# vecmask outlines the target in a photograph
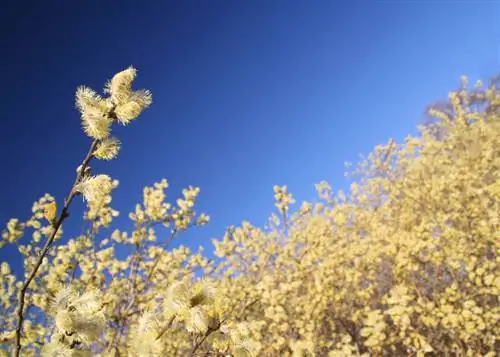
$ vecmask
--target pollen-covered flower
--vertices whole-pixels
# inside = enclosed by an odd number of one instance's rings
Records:
[[[137,327],[137,331],[141,334],[146,333],[156,328],[158,324],[157,319],[157,314],[151,311],[145,311],[141,316],[138,321]]]
[[[106,83],[104,90],[105,93],[109,93],[111,98],[116,105],[124,104],[130,97],[132,93],[131,85],[134,80],[137,74],[137,70],[131,66],[126,69],[114,75],[112,79]]]
[[[0,275],[5,276],[7,276],[11,272],[9,264],[6,262],[2,262],[0,265]]]
[[[166,302],[165,307],[168,311],[175,313],[184,310],[190,306],[190,293],[189,288],[185,282],[180,281],[172,284],[167,290]]]
[[[102,140],[98,145],[96,149],[93,154],[96,158],[104,160],[110,160],[116,158],[118,154],[120,147],[120,141],[116,138],[113,137]]]
[[[106,196],[110,193],[113,187],[113,183],[111,179],[108,175],[97,175],[97,176],[85,178],[78,184],[74,188],[75,192],[81,193],[86,201],[90,203],[93,202],[98,202],[102,200]]]
[[[216,290],[214,286],[206,279],[202,279],[193,286],[192,293],[191,302],[191,306],[204,305],[211,303],[215,299]]]
[[[152,104],[152,94],[147,90],[143,89],[135,91],[132,90],[132,84],[137,74],[136,68],[130,67],[125,70],[118,73],[106,84],[104,91],[110,94],[110,97],[115,107],[114,111],[119,122],[124,125],[128,124],[131,120],[136,119],[141,113],[141,112]]]
[[[66,309],[70,304],[70,302],[74,299],[75,295],[74,291],[71,288],[67,287],[66,288],[60,289],[51,301],[49,305],[49,313],[55,314],[58,310]]]
[[[201,213],[198,217],[196,223],[198,225],[203,225],[207,224],[210,220],[210,216],[204,213]]]
[[[150,311],[145,311],[131,330],[128,341],[129,354],[133,356],[142,357],[158,356],[163,355],[163,345],[161,340],[157,338],[159,333],[158,328],[159,327],[156,314]]]
[[[275,193],[275,197],[274,195],[276,201],[275,205],[281,212],[285,213],[289,210],[289,206],[294,203],[295,203],[295,201],[291,193],[287,192],[287,187],[286,185],[279,187],[281,186],[274,185],[273,189]]]
[[[62,338],[61,334],[55,334],[52,336],[51,341],[43,346],[41,350],[41,357],[72,357],[75,355],[73,354],[74,350],[73,349],[61,342]]]
[[[110,104],[93,90],[84,86],[77,87],[76,96],[76,108],[80,111],[82,120],[82,125],[85,133],[89,136],[95,139],[105,139],[109,134],[112,121],[109,115],[111,107]]]
[[[45,206],[44,213],[45,218],[50,222],[54,221],[56,219],[57,209],[57,205],[55,201],[54,201],[50,203],[49,203]]]
[[[115,112],[119,122],[124,125],[128,124],[132,120],[136,119],[141,113],[145,109],[149,107],[152,103],[152,97],[151,93],[147,90],[139,90],[132,93],[128,100],[124,103],[117,106]]]
[[[103,329],[105,320],[101,308],[101,304],[99,296],[96,290],[90,290],[82,294],[78,294],[70,287],[66,287],[59,291],[50,304],[48,312],[54,317],[55,324],[58,333],[66,336],[70,336],[75,341],[87,343],[87,344],[97,340]]]
[[[257,355],[261,348],[260,344],[252,340],[248,339],[249,340],[245,340],[238,344],[236,344],[233,354],[236,357],[252,357],[257,356]]]
[[[205,333],[208,329],[210,320],[207,312],[205,308],[201,306],[195,306],[188,311],[186,321],[186,329],[188,332],[201,333]]]

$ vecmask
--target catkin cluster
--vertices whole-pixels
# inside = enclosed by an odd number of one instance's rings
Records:
[[[500,229],[500,92],[494,79],[487,88],[480,82],[470,89],[465,77],[460,88],[450,93],[448,102],[430,107],[428,122],[399,144],[393,140],[378,146],[349,172],[351,183],[348,192],[336,191],[327,181],[317,184],[318,200],[293,208],[295,201],[286,186],[274,186],[275,211],[262,229],[244,221],[239,227],[230,227],[220,239],[213,239],[215,259],[208,259],[201,248],[193,251],[182,245],[172,249],[169,244],[187,231],[209,223],[208,215],[195,211],[199,187],[186,187],[180,199],[168,199],[166,179],[144,188],[142,201],[129,215],[133,227],[129,232],[111,227],[119,212],[111,207],[113,191],[119,183],[106,175],[92,175],[91,159],[114,159],[121,143],[110,135],[113,123],[127,125],[151,104],[151,94],[145,90],[131,90],[136,71],[132,67],[115,75],[105,88],[106,99],[86,87],[79,87],[76,97],[85,133],[93,139],[88,155],[77,170],[77,178],[68,198],[57,205],[55,198],[47,194],[33,204],[31,217],[26,220],[11,219],[2,233],[1,245],[16,245],[24,263],[24,272],[13,272],[7,261],[0,264],[0,356],[13,351],[16,356],[128,356],[133,357],[194,356],[346,357],[351,356],[496,356],[500,350]],[[62,227],[71,198],[81,194],[87,203],[83,217],[89,228],[77,237],[64,237]]]

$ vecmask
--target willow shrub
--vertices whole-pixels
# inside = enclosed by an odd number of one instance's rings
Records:
[[[173,250],[167,245],[185,230],[208,223],[208,215],[196,213],[194,208],[199,189],[191,186],[183,191],[183,198],[173,203],[166,202],[166,179],[144,189],[143,200],[129,215],[135,226],[131,232],[108,229],[119,212],[111,207],[111,195],[118,182],[103,174],[92,176],[91,161],[116,159],[121,142],[110,135],[112,125],[127,125],[153,102],[148,90],[131,90],[136,71],[131,67],[114,76],[105,86],[105,98],[85,86],[77,89],[76,100],[85,133],[92,139],[89,152],[77,170],[77,178],[67,198],[59,203],[48,193],[33,204],[31,217],[27,220],[11,219],[2,235],[1,245],[15,244],[24,260],[24,277],[13,273],[7,261],[1,263],[0,339],[6,356],[10,350],[16,356],[326,356],[495,356],[500,349],[498,333],[500,329],[500,236],[500,95],[494,80],[487,88],[480,83],[470,89],[464,77],[462,87],[450,93],[449,102],[431,107],[429,113],[434,119],[419,129],[419,136],[379,146],[350,172],[354,179],[348,193],[334,191],[326,181],[317,185],[319,202],[304,202],[296,211],[291,210],[294,199],[285,186],[274,189],[277,210],[263,229],[244,221],[240,227],[230,227],[222,239],[213,241],[216,260],[208,260],[201,249],[193,252],[183,246]],[[90,228],[82,235],[63,241],[62,223],[67,219],[72,199],[81,194],[88,204],[83,216]],[[167,227],[171,234],[165,237],[156,235],[159,226]],[[118,252],[133,252],[120,260]]]

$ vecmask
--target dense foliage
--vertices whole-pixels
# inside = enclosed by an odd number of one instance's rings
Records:
[[[88,155],[78,168],[75,184],[64,202],[47,195],[35,202],[28,220],[11,219],[3,232],[1,245],[16,245],[24,260],[24,276],[12,272],[8,262],[1,262],[0,285],[0,338],[5,356],[10,350],[17,356],[330,356],[495,356],[500,350],[500,254],[500,94],[494,82],[485,88],[480,82],[470,90],[465,79],[461,88],[451,93],[447,105],[433,106],[428,113],[435,119],[419,129],[421,133],[398,144],[392,140],[378,147],[351,172],[354,178],[349,193],[335,192],[326,181],[316,185],[320,202],[303,204],[292,212],[293,199],[286,187],[274,187],[277,212],[272,214],[267,227],[259,228],[247,223],[228,229],[222,240],[213,241],[216,260],[208,260],[201,251],[193,252],[183,246],[172,250],[168,244],[186,229],[208,223],[208,216],[194,211],[198,188],[183,189],[183,198],[173,203],[166,202],[166,179],[144,189],[143,200],[129,216],[135,226],[131,232],[109,229],[118,213],[111,205],[111,194],[119,183],[106,175],[91,176],[90,164],[93,159],[114,159],[119,153],[120,141],[110,136],[111,125],[128,124],[153,102],[147,90],[132,91],[136,71],[132,67],[115,75],[106,86],[106,98],[85,87],[78,88],[76,97],[85,133],[93,139]],[[66,220],[72,199],[81,194],[88,204],[84,217],[90,227],[84,234],[70,239],[63,239],[62,223]],[[156,235],[160,226],[168,228],[170,236]]]

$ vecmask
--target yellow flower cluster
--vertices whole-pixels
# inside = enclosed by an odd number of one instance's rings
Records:
[[[16,245],[24,261],[24,275],[13,271],[6,261],[0,264],[0,356],[16,349],[16,337],[20,337],[21,356],[214,356],[327,357],[370,356],[496,356],[499,349],[500,303],[500,93],[494,81],[485,89],[480,82],[470,91],[464,78],[462,88],[450,94],[448,104],[430,108],[431,121],[420,129],[420,134],[397,145],[393,140],[378,146],[350,172],[354,180],[348,193],[334,190],[326,181],[316,186],[320,202],[304,202],[294,213],[291,209],[294,199],[285,186],[273,188],[279,215],[273,213],[264,229],[243,221],[240,227],[230,227],[220,240],[213,240],[215,259],[207,259],[202,249],[193,252],[182,245],[172,250],[168,245],[186,230],[209,222],[208,215],[194,211],[200,188],[188,187],[174,204],[167,202],[166,179],[144,188],[142,201],[129,216],[134,225],[130,232],[108,229],[118,212],[110,207],[112,190],[119,184],[106,175],[92,176],[85,160],[71,194],[80,193],[88,203],[84,218],[91,223],[87,231],[62,243],[60,225],[70,199],[59,205],[47,194],[33,205],[33,216],[24,222],[14,218],[7,222],[0,244]],[[113,120],[126,125],[150,104],[150,93],[130,89],[137,72],[132,67],[116,75],[106,86],[107,99],[81,87],[76,94],[85,132],[97,140],[90,153],[97,159],[115,158],[120,143],[108,134]],[[26,290],[22,329],[18,330],[19,298],[25,279],[35,267],[37,273]],[[57,244],[44,252],[42,237],[57,237]]]
[[[76,106],[81,114],[83,128],[86,134],[95,139],[104,140],[97,149],[98,155],[106,159],[113,158],[118,150],[119,144],[114,138],[109,138],[112,122],[117,121],[124,125],[128,124],[139,116],[143,110],[149,107],[152,103],[152,96],[150,92],[146,90],[132,91],[132,83],[136,76],[136,70],[132,67],[116,74],[106,85],[104,91],[110,95],[108,98],[103,98],[95,91],[85,86],[81,86],[77,89],[76,96]]]

